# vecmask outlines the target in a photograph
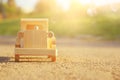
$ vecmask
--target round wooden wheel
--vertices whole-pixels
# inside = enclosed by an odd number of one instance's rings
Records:
[[[55,62],[56,60],[56,56],[52,56],[52,62]]]
[[[48,58],[51,58],[50,54],[49,56],[48,54]]]
[[[19,62],[19,54],[15,54],[15,62]]]

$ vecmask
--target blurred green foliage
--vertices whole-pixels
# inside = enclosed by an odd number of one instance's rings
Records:
[[[4,4],[4,6],[7,17],[11,17],[20,16],[18,15],[22,14],[22,12],[20,8],[13,6],[11,6],[11,7],[6,4]]]
[[[65,36],[74,37],[82,35],[91,35],[103,37],[105,39],[116,39],[120,38],[120,6],[119,6],[117,11],[112,11],[108,6],[104,6],[95,10],[97,10],[97,13],[93,15],[89,14],[86,13],[86,12],[89,7],[90,6],[84,6],[84,7],[80,5],[81,6],[74,6],[75,4],[72,5],[72,10],[70,10],[66,12],[62,11],[60,8],[56,7],[55,2],[51,2],[47,0],[41,0],[43,2],[38,2],[35,9],[32,13],[26,14],[21,14],[20,10],[17,11],[15,7],[9,8],[8,5],[4,4],[6,10],[8,15],[12,15],[17,14],[17,17],[15,18],[9,18],[0,21],[0,35],[16,35],[19,30],[20,26],[20,18],[48,18],[49,20],[49,30],[51,30],[56,34],[54,35],[61,36]],[[48,5],[46,5],[46,1],[50,4]],[[18,14],[19,12],[20,16]]]
[[[13,20],[5,20],[5,21],[0,23],[0,35],[16,35],[16,34],[19,29],[19,25],[20,27],[19,22],[21,22],[17,19]]]
[[[54,31],[57,36],[66,36],[73,37],[81,35],[92,35],[104,37],[106,39],[116,39],[120,37],[120,17],[116,16],[117,15],[111,16],[112,15],[107,16],[101,15],[102,16],[98,15],[100,16],[88,17],[84,17],[71,19],[69,16],[69,18],[61,17],[55,18],[49,17],[49,30],[50,30]],[[2,22],[0,22],[0,35],[16,35],[17,31],[19,31],[20,25],[20,19],[13,19],[9,20],[9,19]],[[39,15],[37,16],[36,15],[31,17],[36,18],[37,17],[39,16],[39,18],[43,18],[40,16]],[[28,15],[27,17],[29,17]]]

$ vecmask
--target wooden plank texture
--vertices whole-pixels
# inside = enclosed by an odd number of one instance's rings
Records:
[[[31,54],[35,55],[33,54],[38,55],[40,54],[41,55],[50,55],[55,56],[56,54],[56,50],[54,49],[46,49],[32,48],[15,48],[15,54],[27,54],[25,55],[30,54]]]
[[[47,32],[39,30],[26,30],[28,31],[24,31],[24,48],[47,48]]]

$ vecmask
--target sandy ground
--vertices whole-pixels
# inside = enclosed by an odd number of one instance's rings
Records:
[[[55,62],[41,62],[43,61],[37,62],[14,62],[13,58],[12,58],[14,55],[14,46],[15,38],[13,37],[0,37],[0,80],[120,80],[120,43],[118,42],[114,42],[108,41],[110,42],[103,41],[105,42],[97,41],[86,41],[78,39],[62,38],[58,38],[57,42],[58,54],[57,61]]]

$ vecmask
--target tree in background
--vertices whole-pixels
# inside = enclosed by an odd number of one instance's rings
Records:
[[[5,10],[3,4],[2,0],[0,0],[0,13],[1,17],[0,18],[6,18]]]
[[[6,4],[4,4],[4,8],[5,6],[6,13],[8,17],[12,17],[17,15],[17,11],[18,11],[16,4],[14,0],[8,0]]]
[[[39,0],[39,1],[36,5],[34,12],[38,14],[42,14],[47,15],[53,14],[51,13],[54,12],[56,9],[55,10],[56,6],[55,0],[50,1],[52,0]]]
[[[14,0],[8,0],[8,2],[7,3],[9,7],[17,6],[16,5]]]
[[[7,2],[5,3],[2,2],[2,0],[0,0],[0,14],[4,20],[4,18],[8,18],[12,17],[12,18],[17,16],[20,15],[21,15],[22,11],[21,12],[21,8],[17,7],[15,1],[16,0],[7,0]]]

